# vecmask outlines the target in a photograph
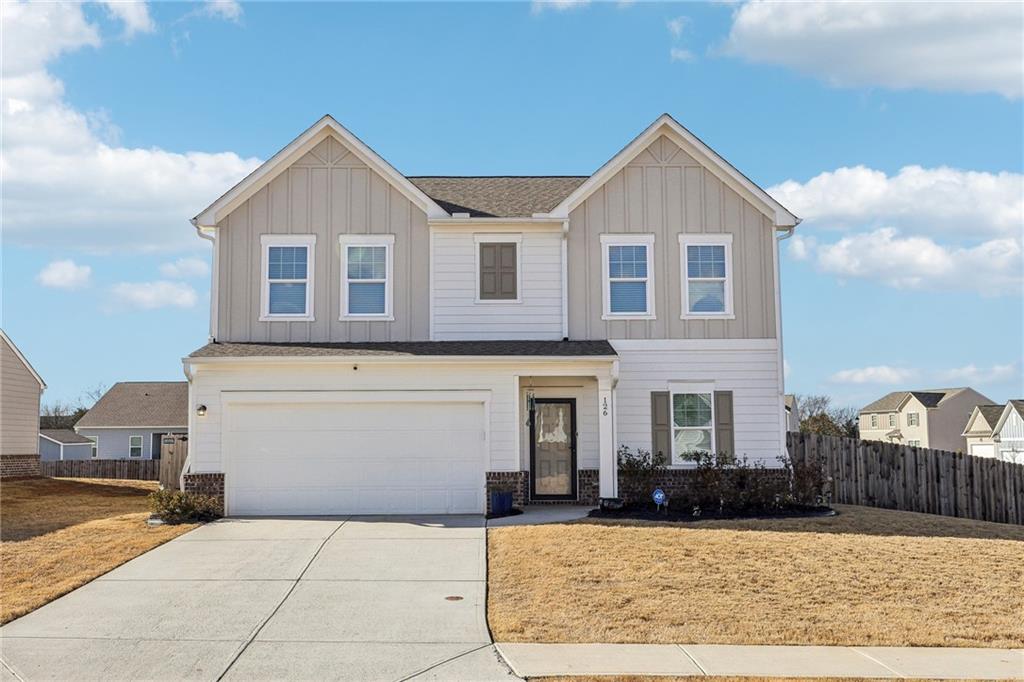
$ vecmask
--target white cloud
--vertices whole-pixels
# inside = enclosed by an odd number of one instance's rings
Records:
[[[85,19],[80,4],[5,3],[2,21],[3,40],[1,89],[3,93],[3,155],[0,166],[4,179],[4,238],[11,243],[30,245],[59,243],[70,248],[150,250],[199,247],[188,219],[258,165],[259,159],[244,159],[233,153],[175,152],[154,147],[132,148],[116,144],[116,128],[101,113],[81,113],[63,100],[63,84],[46,69],[49,63],[61,54],[87,46],[100,46],[99,30]]]
[[[1011,238],[991,240],[971,247],[943,246],[926,237],[916,236],[903,237],[893,228],[881,228],[871,232],[849,235],[832,244],[824,243],[814,247],[815,264],[818,270],[835,275],[842,279],[854,278],[880,282],[890,287],[902,289],[952,291],[972,291],[985,295],[1021,294],[1024,286],[1024,259],[1019,241]]]
[[[783,364],[784,378],[788,379],[790,373],[791,367],[790,363],[789,363],[788,359],[784,359]]]
[[[690,51],[684,48],[672,47],[670,50],[670,60],[674,62],[680,61],[685,62],[692,62],[695,58],[694,54]]]
[[[164,263],[159,266],[160,275],[171,278],[185,278],[202,277],[207,276],[210,272],[210,268],[206,261],[198,258],[180,258],[173,262]]]
[[[131,38],[137,33],[150,33],[156,30],[156,25],[149,13],[145,2],[134,0],[107,0],[102,3],[110,15],[122,21],[125,27],[124,32],[125,38]]]
[[[132,283],[124,282],[114,285],[111,290],[114,298],[114,305],[110,307],[109,312],[116,312],[125,309],[152,310],[166,307],[187,308],[194,307],[198,299],[197,291],[189,284],[159,280],[157,281]]]
[[[789,180],[768,189],[769,194],[804,219],[803,230],[809,225],[826,228],[892,225],[980,237],[1019,235],[1024,225],[1024,175],[1010,172],[993,173],[961,170],[947,167],[927,168],[911,164],[892,176],[864,166],[846,167],[822,173],[804,183]]]
[[[43,286],[54,288],[72,290],[86,286],[90,283],[92,271],[91,267],[87,265],[79,265],[69,259],[52,261],[37,274],[37,281]]]
[[[230,21],[238,22],[242,15],[242,8],[239,2],[232,0],[207,0],[202,11],[205,15]]]
[[[968,385],[986,383],[1003,383],[1021,379],[1021,373],[1016,363],[996,365],[986,368],[980,368],[972,363],[963,367],[947,370],[939,373],[939,379],[944,382]]]
[[[1009,98],[1020,98],[1024,87],[1024,4],[1017,2],[769,2],[754,0],[735,9],[731,29],[723,51],[749,60],[782,65],[821,79],[835,86],[879,86],[896,89],[920,88],[930,90],[974,93],[995,92]]]
[[[915,372],[909,369],[881,365],[861,368],[842,370],[833,374],[830,380],[836,383],[861,384],[897,384],[905,381],[913,377]]]
[[[581,8],[590,4],[590,0],[533,0],[531,3],[531,13],[538,14],[547,10],[551,10],[561,12]]]
[[[666,24],[669,31],[675,39],[680,38],[689,21],[688,17],[684,16],[678,16],[667,21]]]

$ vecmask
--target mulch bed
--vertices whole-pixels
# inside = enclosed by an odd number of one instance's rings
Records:
[[[665,508],[661,510],[651,507],[629,507],[617,510],[594,509],[589,514],[590,518],[641,520],[645,521],[692,522],[712,520],[773,519],[826,517],[837,515],[836,511],[829,507],[817,507],[811,506],[756,512],[737,512],[733,511],[713,512],[704,512],[696,516],[689,510],[678,508]]]

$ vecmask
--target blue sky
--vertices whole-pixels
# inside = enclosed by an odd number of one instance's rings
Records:
[[[182,379],[180,358],[204,343],[208,332],[209,245],[196,237],[187,219],[326,112],[332,114],[405,174],[586,174],[592,172],[660,114],[667,111],[806,220],[782,249],[784,336],[789,392],[828,394],[856,406],[892,389],[971,384],[997,401],[1024,395],[1021,243],[1024,219],[1021,5],[943,3],[923,9],[908,3],[880,6],[875,21],[860,21],[861,9],[831,5],[583,3],[245,4],[4,5],[2,324],[50,385],[43,401],[74,400],[88,388],[121,380]]]

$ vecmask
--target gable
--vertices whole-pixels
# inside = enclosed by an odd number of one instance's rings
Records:
[[[703,168],[765,216],[777,227],[793,227],[801,221],[758,186],[670,116],[665,113],[629,144],[599,169],[585,182],[550,212],[551,216],[566,217],[596,191],[628,165],[673,165]]]
[[[45,389],[46,385],[41,377],[32,366],[25,357],[4,332],[0,329],[0,347],[2,347],[2,353],[5,357],[2,363],[5,372],[10,371],[23,371],[26,375],[30,375],[32,379],[38,383],[41,389]]]
[[[214,227],[221,222],[233,211],[291,167],[326,166],[330,167],[363,166],[371,169],[430,217],[449,217],[448,213],[392,166],[330,116],[325,116],[191,220],[196,227]]]

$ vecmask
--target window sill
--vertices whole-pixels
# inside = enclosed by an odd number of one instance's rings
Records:
[[[339,317],[339,321],[345,322],[350,321],[386,321],[388,322],[396,320],[393,315],[344,315]]]
[[[286,321],[311,322],[315,321],[314,317],[309,315],[261,315],[258,319],[258,321],[263,322]]]
[[[653,314],[614,314],[606,313],[602,315],[602,320],[607,321],[614,321],[619,320],[623,321],[636,320],[655,320],[656,316]]]
[[[522,299],[480,299],[478,298],[474,300],[474,305],[518,305],[523,303]]]
[[[721,314],[682,314],[680,317],[681,320],[733,320],[737,318],[734,313],[723,313]]]

